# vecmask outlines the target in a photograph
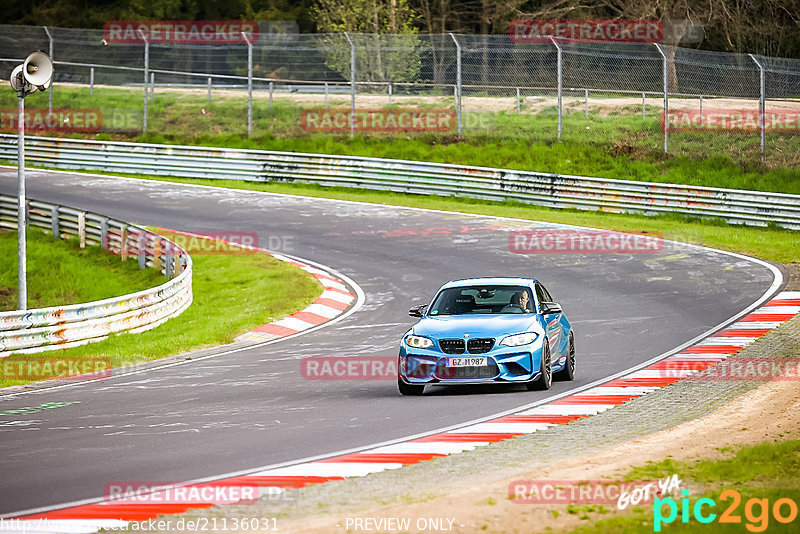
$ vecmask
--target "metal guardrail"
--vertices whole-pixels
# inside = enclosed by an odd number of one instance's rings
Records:
[[[646,214],[670,213],[723,218],[729,222],[759,225],[775,224],[790,229],[800,230],[800,195],[587,177],[525,171],[375,158],[250,150],[34,137],[27,137],[26,142],[26,158],[30,163],[49,167],[213,179],[238,179],[256,181],[310,182],[328,186],[356,187],[419,194],[453,195],[502,201],[511,200],[550,207]],[[0,139],[0,160],[16,160],[16,136],[2,135]]]
[[[168,281],[156,287],[135,293],[94,302],[30,310],[0,312],[0,358],[12,353],[26,353],[65,348],[104,339],[109,335],[122,332],[136,333],[156,327],[170,318],[180,314],[192,303],[192,262],[188,253],[171,241],[155,233],[134,225],[100,215],[71,208],[37,201],[28,201],[29,225],[49,230],[55,238],[78,237],[81,247],[98,244],[111,253],[120,255],[122,260],[132,257],[137,259],[140,268],[155,268],[162,272]],[[0,227],[17,229],[17,198],[0,194]]]

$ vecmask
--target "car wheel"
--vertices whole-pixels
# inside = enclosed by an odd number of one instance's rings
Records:
[[[543,347],[541,371],[538,378],[534,381],[526,384],[528,390],[549,390],[552,384],[553,377],[549,344],[548,340],[545,338],[543,345]]]
[[[409,395],[418,396],[423,394],[424,389],[425,385],[416,385],[408,384],[404,382],[400,379],[398,379],[398,389],[402,395]]]
[[[563,381],[570,381],[574,379],[575,373],[575,357],[574,336],[570,331],[568,345],[568,353],[564,369],[554,374],[555,379]]]

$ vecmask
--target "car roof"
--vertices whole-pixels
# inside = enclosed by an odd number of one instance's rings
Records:
[[[500,286],[505,285],[529,285],[538,282],[538,279],[518,277],[479,277],[477,278],[470,278],[453,280],[445,284],[442,289],[454,287],[460,287],[474,285],[496,285]]]

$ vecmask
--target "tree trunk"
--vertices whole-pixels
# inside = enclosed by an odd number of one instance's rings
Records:
[[[489,0],[482,0],[481,5],[480,27],[483,38],[481,69],[481,80],[484,85],[488,84],[488,44],[489,22]]]

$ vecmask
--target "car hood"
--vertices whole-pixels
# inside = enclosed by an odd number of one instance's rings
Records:
[[[429,336],[437,339],[453,337],[461,338],[465,334],[469,334],[471,338],[486,337],[493,337],[530,331],[535,331],[541,333],[537,321],[537,316],[530,314],[499,314],[495,315],[479,314],[472,315],[437,316],[439,317],[425,316],[412,328],[412,332],[417,335]]]

